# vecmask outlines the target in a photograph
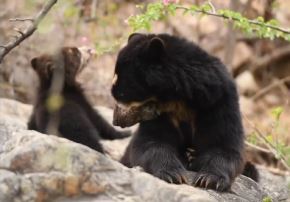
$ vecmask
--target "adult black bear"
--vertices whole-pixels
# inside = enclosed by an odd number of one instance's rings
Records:
[[[37,99],[28,125],[28,129],[35,130],[43,133],[47,133],[49,122],[52,118],[58,119],[57,133],[62,136],[73,141],[83,144],[98,151],[103,152],[102,146],[99,142],[100,137],[106,139],[112,139],[123,138],[129,135],[117,131],[102,117],[96,112],[87,100],[82,89],[76,79],[77,74],[84,68],[89,59],[91,50],[87,48],[63,47],[60,51],[55,54],[48,54],[42,55],[31,60],[31,65],[39,77],[40,85],[37,94]],[[63,86],[60,93],[64,101],[64,102],[58,112],[58,117],[53,117],[47,106],[47,101],[50,95],[53,76],[60,70],[60,66],[62,66],[64,71],[63,78]]]
[[[112,88],[112,94],[118,103],[114,113],[114,124],[124,127],[140,122],[139,128],[131,141],[121,162],[129,167],[140,166],[146,171],[164,180],[175,183],[186,183],[186,169],[197,172],[193,180],[195,186],[210,188],[220,191],[225,191],[229,189],[236,176],[242,172],[244,165],[243,153],[244,149],[244,136],[236,87],[232,78],[220,60],[210,55],[193,43],[183,39],[165,34],[141,34],[135,33],[130,36],[127,44],[119,53],[115,69],[114,82]],[[189,162],[186,156],[187,148],[194,149],[194,159]],[[129,117],[136,117],[138,109],[146,114],[144,121],[140,117],[134,121]]]

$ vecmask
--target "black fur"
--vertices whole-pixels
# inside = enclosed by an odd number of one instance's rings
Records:
[[[77,48],[64,47],[61,51],[63,55],[65,73],[64,86],[61,94],[64,100],[64,104],[60,109],[58,113],[59,121],[58,131],[60,135],[75,142],[83,144],[98,151],[103,152],[103,148],[99,142],[99,138],[110,139],[114,139],[127,137],[129,135],[118,132],[95,110],[87,100],[83,92],[83,90],[77,82],[75,78],[80,68],[81,54]],[[42,133],[47,133],[47,127],[51,115],[48,110],[46,103],[49,96],[49,90],[51,86],[53,71],[51,67],[54,62],[55,55],[42,55],[42,56],[32,59],[31,63],[33,68],[39,76],[40,84],[37,94],[37,99],[28,125],[28,129],[38,131]]]
[[[252,179],[257,182],[259,181],[260,177],[259,173],[255,165],[248,161],[248,163],[247,161],[244,167],[243,173],[242,174]]]
[[[112,87],[112,94],[118,102],[123,103],[140,102],[154,97],[159,103],[178,102],[185,103],[188,112],[194,115],[195,119],[178,122],[178,128],[171,120],[172,114],[166,113],[161,114],[158,118],[148,121],[141,122],[138,130],[131,141],[121,162],[129,167],[140,166],[147,172],[167,181],[177,183],[183,183],[186,169],[198,172],[194,180],[194,186],[211,188],[220,191],[229,190],[236,176],[241,173],[243,168],[244,136],[236,87],[230,74],[220,60],[210,55],[193,43],[186,40],[165,34],[134,34],[129,39],[128,44],[119,52],[115,70],[118,79]],[[194,148],[195,158],[188,167],[186,148]]]

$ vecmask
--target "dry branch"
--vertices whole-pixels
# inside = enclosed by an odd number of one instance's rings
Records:
[[[253,99],[255,101],[257,100],[266,94],[271,90],[276,87],[280,86],[285,83],[289,81],[290,81],[290,76],[286,77],[275,82],[269,85],[262,89],[254,95],[251,99]]]
[[[49,0],[43,7],[37,15],[33,18],[17,18],[9,20],[11,21],[30,21],[32,22],[30,26],[24,31],[22,31],[18,30],[17,32],[21,34],[14,40],[9,42],[5,45],[1,45],[0,48],[0,63],[1,63],[4,57],[13,49],[17,46],[23,41],[27,38],[29,37],[36,31],[39,24],[43,19],[52,7],[57,1],[58,0]]]
[[[257,62],[253,62],[250,68],[250,70],[255,71],[259,70],[259,69],[267,67],[267,65],[272,64],[277,61],[285,57],[290,55],[290,45],[284,47],[278,48],[276,50],[269,54],[257,60],[255,61]]]
[[[258,71],[261,71],[269,66],[269,65],[274,64],[283,59],[287,57],[290,57],[290,45],[289,45],[282,47],[278,47],[270,53],[266,55],[261,57],[256,56],[250,57],[252,58],[235,68],[233,73],[234,77],[236,77],[241,73],[247,69],[254,73]],[[243,41],[247,43],[254,43],[255,40],[260,40],[257,38],[241,38],[237,40],[239,41]],[[279,66],[276,67],[279,68]]]
[[[263,141],[269,150],[270,151],[275,155],[273,156],[277,156],[281,157],[279,159],[285,168],[289,171],[290,171],[290,167],[289,167],[285,158],[283,155],[279,155],[279,154],[274,145],[269,141],[267,139],[262,133],[247,117],[248,116],[243,115],[244,121],[245,119],[247,123],[254,129],[256,133],[258,138]]]
[[[261,147],[253,144],[247,141],[245,142],[246,146],[248,146],[250,148],[254,149],[258,151],[260,151],[266,153],[271,153],[271,154],[273,153],[269,150]]]

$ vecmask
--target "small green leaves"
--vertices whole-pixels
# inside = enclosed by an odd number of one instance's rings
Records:
[[[272,115],[274,116],[275,120],[279,120],[281,115],[283,111],[283,108],[279,106],[279,107],[274,108],[271,112]]]
[[[169,4],[167,7],[168,12],[173,16],[175,15],[176,11],[176,4]]]
[[[268,196],[263,198],[263,202],[272,202],[273,201],[271,197]]]
[[[258,141],[256,132],[253,132],[248,135],[247,136],[247,141],[251,143],[252,144],[257,145]]]
[[[264,18],[261,16],[257,17],[256,20],[258,22],[262,22],[263,23],[264,22]]]
[[[205,12],[210,12],[212,9],[211,5],[208,3],[206,3],[202,5],[201,6],[199,9]]]
[[[194,12],[200,10],[200,8],[196,5],[191,5],[189,9],[187,9]]]
[[[184,15],[188,14],[195,15],[199,13],[202,15],[213,15],[216,17],[224,18],[225,20],[229,20],[234,22],[234,27],[240,30],[248,35],[255,35],[261,38],[267,38],[272,40],[276,38],[282,38],[286,40],[290,41],[290,34],[288,31],[278,27],[279,24],[277,20],[273,19],[267,21],[262,17],[260,16],[252,20],[244,17],[241,13],[226,9],[223,9],[215,11],[214,6],[208,2],[199,6],[200,5],[192,5],[188,7],[183,6],[175,3],[165,4],[161,2],[155,3],[149,3],[145,9],[145,12],[139,15],[131,16],[128,20],[129,25],[133,28],[133,31],[141,30],[143,29],[150,30],[152,22],[163,19],[168,15],[174,16],[177,10],[182,10]]]
[[[128,21],[129,25],[129,26],[133,28],[133,31],[142,30],[142,29],[149,30],[151,29],[151,22],[154,21],[160,20],[164,16],[166,8],[169,8],[170,10],[169,14],[174,14],[175,10],[176,10],[175,7],[171,6],[174,4],[170,4],[169,6],[166,6],[160,2],[156,3],[151,3],[147,5],[145,13],[134,16],[129,17]]]

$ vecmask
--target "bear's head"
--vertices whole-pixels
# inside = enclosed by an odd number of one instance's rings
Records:
[[[63,47],[57,51],[53,54],[44,54],[38,57],[33,58],[31,61],[31,65],[34,70],[37,74],[42,85],[43,84],[49,86],[51,83],[54,72],[62,67],[64,71],[64,83],[67,85],[74,85],[76,81],[75,81],[77,74],[81,72],[88,63],[93,53],[94,53],[92,49],[85,47],[79,47],[81,48],[73,47]]]
[[[128,43],[119,53],[116,64],[115,69],[115,73],[113,81],[112,94],[117,101],[121,103],[128,104],[134,102],[144,102],[144,100],[152,99],[154,96],[154,88],[159,87],[164,85],[153,86],[158,82],[162,80],[164,76],[163,71],[162,61],[164,57],[165,53],[165,45],[162,39],[155,35],[148,35],[135,33],[129,36]]]
[[[136,33],[129,36],[128,43],[119,53],[116,64],[112,87],[112,94],[117,102],[114,112],[114,120],[113,124],[123,127],[130,126],[138,122],[152,119],[156,117],[164,111],[168,112],[169,110],[176,111],[175,107],[182,105],[180,96],[186,88],[182,78],[183,75],[176,75],[182,72],[177,70],[180,65],[178,62],[179,57],[173,58],[177,51],[173,51],[173,47],[178,47],[178,39],[172,38],[168,35],[164,34],[147,34],[149,35]],[[172,64],[174,60],[174,66]]]

